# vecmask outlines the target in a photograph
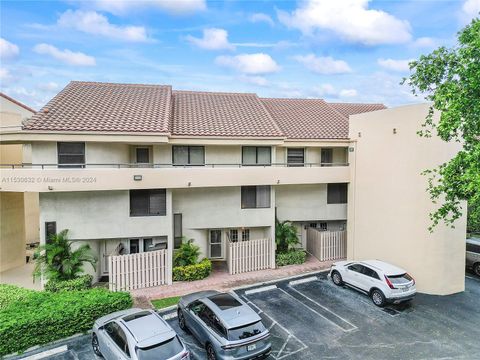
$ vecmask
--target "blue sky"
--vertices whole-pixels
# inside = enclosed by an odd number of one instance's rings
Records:
[[[356,0],[254,1],[161,0],[17,1],[1,0],[0,82],[3,92],[37,109],[43,105],[71,80],[165,84],[181,89],[212,91],[254,92],[264,97],[318,97],[333,101],[360,102],[381,102],[390,106],[420,101],[398,83],[408,74],[408,61],[443,45],[454,46],[456,32],[480,12],[480,0],[427,1],[389,0],[378,1]]]

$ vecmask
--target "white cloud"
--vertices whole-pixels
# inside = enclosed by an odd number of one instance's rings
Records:
[[[45,83],[37,84],[36,87],[37,88],[40,90],[47,91],[51,91],[49,92],[55,91],[59,89],[59,85],[57,83],[53,82],[49,82]]]
[[[191,43],[201,48],[211,50],[216,50],[225,49],[232,50],[236,47],[228,42],[228,33],[226,30],[217,28],[209,28],[203,30],[203,38],[197,38],[190,35],[186,38]]]
[[[94,11],[68,10],[62,14],[58,20],[60,26],[73,28],[79,31],[91,34],[100,35],[111,38],[128,41],[137,42],[142,42],[147,41],[147,37],[145,28],[141,26],[122,26],[111,24],[105,16]]]
[[[432,48],[437,46],[437,40],[433,38],[429,37],[421,37],[414,40],[413,45],[414,47],[423,48]]]
[[[280,70],[280,66],[269,55],[262,53],[257,53],[255,54],[243,54],[235,56],[220,56],[216,58],[215,63],[220,66],[229,67],[234,69],[245,74],[263,74],[272,73],[276,72]]]
[[[330,98],[348,98],[355,97],[358,95],[357,90],[353,89],[342,89],[339,91],[332,85],[328,83],[325,83],[320,85],[313,88],[312,90],[315,96]]]
[[[116,15],[126,15],[130,12],[136,10],[157,9],[176,14],[181,14],[190,13],[198,11],[202,11],[206,9],[206,0],[96,0],[94,1],[88,1],[87,5],[99,10],[106,11]]]
[[[339,96],[343,98],[350,97],[356,97],[357,95],[357,90],[353,89],[343,89],[339,92]]]
[[[313,54],[303,56],[299,55],[294,57],[294,59],[305,66],[305,67],[313,72],[320,74],[340,74],[352,72],[352,70],[348,64],[348,63],[342,60],[336,60],[331,57],[317,57]]]
[[[410,41],[411,37],[411,30],[410,25],[407,21],[398,19],[384,11],[368,9],[368,4],[369,0],[344,0],[340,1],[324,0],[306,0],[295,10],[291,13],[283,11],[278,11],[279,20],[289,27],[299,29],[304,35],[313,35],[320,30],[329,30],[337,34],[343,39],[347,41],[371,45],[398,43],[404,43]]]
[[[241,80],[248,83],[260,86],[265,86],[269,85],[269,83],[267,79],[261,76],[250,76],[244,75],[240,77]]]
[[[67,49],[61,50],[53,46],[48,44],[42,43],[35,46],[33,50],[38,54],[47,55],[51,56],[58,60],[70,65],[81,66],[96,66],[95,58],[80,52],[74,52]]]
[[[5,82],[9,81],[12,77],[12,76],[9,70],[4,67],[1,67],[0,70],[0,80],[1,82]]]
[[[480,11],[480,0],[466,0],[463,5],[461,11],[461,15],[462,21],[466,23],[470,22],[473,18],[478,17],[480,17],[479,13]]]
[[[270,25],[270,26],[274,26],[274,22],[272,18],[268,15],[263,13],[254,13],[249,17],[249,21],[254,23],[263,22],[264,22]]]
[[[414,60],[412,59],[397,60],[393,59],[385,59],[381,58],[377,60],[377,62],[380,66],[388,70],[400,72],[408,72],[409,70],[409,63]]]
[[[11,59],[16,57],[19,53],[19,47],[3,38],[0,38],[0,58],[3,60]]]

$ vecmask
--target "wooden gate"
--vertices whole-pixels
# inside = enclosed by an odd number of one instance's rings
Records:
[[[167,250],[160,250],[148,252],[125,255],[109,256],[109,289],[112,291],[125,291],[162,285],[167,284],[168,273],[169,269],[168,262]]]
[[[321,261],[335,260],[340,259],[345,259],[347,255],[347,235],[346,231],[320,231],[314,228],[307,228],[307,251]]]
[[[271,268],[271,259],[273,248],[271,239],[266,238],[264,239],[259,239],[246,241],[230,242],[228,244],[228,254],[227,259],[230,274],[235,274]]]

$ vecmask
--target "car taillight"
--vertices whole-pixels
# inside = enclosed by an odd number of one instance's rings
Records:
[[[411,275],[407,273],[407,275],[411,280],[412,282],[413,280],[413,285],[415,285],[415,280]]]
[[[190,355],[188,351],[183,354],[182,355],[181,360],[185,360],[190,359],[189,355]]]
[[[386,275],[384,275],[387,285],[392,289],[396,289]]]

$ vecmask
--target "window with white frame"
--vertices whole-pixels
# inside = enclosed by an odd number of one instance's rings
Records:
[[[249,241],[250,239],[250,230],[248,229],[243,229],[242,232],[242,241]]]
[[[203,146],[172,146],[172,157],[173,165],[182,165],[197,166],[201,166],[205,165],[205,150]]]
[[[238,230],[236,229],[230,229],[229,234],[229,238],[231,242],[238,242]]]
[[[241,206],[243,209],[254,208],[270,208],[270,185],[264,186],[241,186]]]
[[[242,165],[271,165],[271,147],[242,146]]]

